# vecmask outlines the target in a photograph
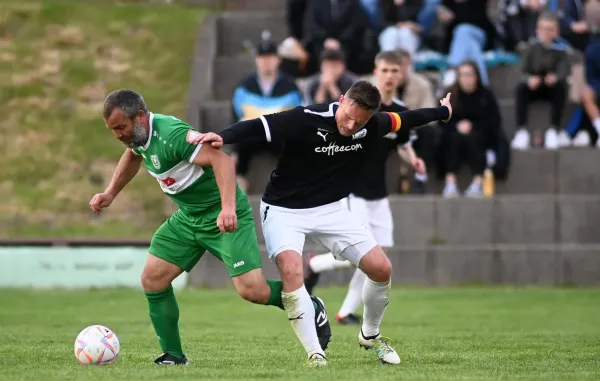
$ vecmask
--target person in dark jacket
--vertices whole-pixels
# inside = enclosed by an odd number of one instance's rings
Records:
[[[256,118],[263,115],[275,113],[296,107],[302,103],[302,96],[293,79],[279,72],[279,66],[280,60],[276,53],[278,48],[272,41],[263,39],[259,43],[255,60],[257,70],[241,82],[234,90],[232,101],[232,116],[233,122]],[[237,165],[238,183],[243,190],[248,191],[249,185],[247,179],[251,161],[256,154],[265,151],[278,155],[281,148],[270,143],[244,142],[234,147],[234,155]]]
[[[406,50],[412,56],[416,53],[420,46],[420,34],[422,30],[418,22],[418,17],[424,4],[424,0],[381,0],[381,6],[382,16],[386,27],[379,36],[379,43],[382,51],[401,49]]]
[[[509,51],[515,51],[521,43],[525,43],[535,36],[536,23],[540,13],[547,7],[547,0],[499,0],[498,6],[499,10],[499,19],[503,34],[503,41],[505,49]]]
[[[567,45],[557,40],[558,34],[558,20],[553,13],[544,13],[539,18],[537,25],[537,39],[530,44],[522,55],[522,69],[523,77],[516,89],[516,119],[518,130],[512,142],[512,148],[517,149],[527,149],[530,145],[530,138],[527,125],[528,121],[528,110],[531,102],[540,99],[551,102],[551,124],[545,133],[544,144],[547,149],[557,149],[560,145],[569,141],[565,131],[560,129],[563,112],[567,98],[567,78],[570,73],[570,62]]]
[[[358,79],[346,71],[344,53],[338,50],[331,50],[327,49],[322,52],[321,63],[321,69],[320,73],[310,80],[307,86],[304,99],[306,104],[316,104],[337,102],[341,95],[345,94],[352,85]]]
[[[458,197],[459,191],[456,180],[456,174],[463,159],[469,164],[474,179],[464,194],[469,197],[483,197],[482,183],[484,170],[486,169],[486,153],[487,147],[491,146],[501,127],[501,118],[497,99],[490,89],[485,86],[482,82],[477,63],[473,61],[466,61],[457,67],[457,82],[449,91],[452,95],[453,113],[448,125],[443,127],[441,146],[444,155],[445,173],[445,187],[443,191],[443,197]]]
[[[448,62],[450,69],[444,74],[443,83],[446,87],[453,85],[456,79],[456,67],[466,60],[476,61],[483,85],[488,85],[488,76],[485,61],[484,52],[487,47],[493,46],[495,37],[495,28],[489,19],[487,13],[489,0],[443,0],[439,13],[440,20],[448,24],[446,36],[449,44],[449,51]]]
[[[324,49],[335,49],[344,51],[346,55],[346,65],[349,71],[359,75],[370,74],[373,69],[375,56],[378,51],[378,45],[368,17],[358,0],[309,0],[308,7],[305,14],[305,21],[303,30],[304,36],[303,44],[309,53],[312,64],[318,67],[321,53]]]
[[[584,51],[590,39],[590,32],[592,32],[594,28],[585,20],[585,5],[594,1],[587,0],[566,0],[563,7],[563,16],[561,20],[561,35],[575,50]]]

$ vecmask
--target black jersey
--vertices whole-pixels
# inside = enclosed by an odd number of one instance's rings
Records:
[[[386,164],[389,153],[397,150],[398,146],[405,146],[411,142],[411,133],[409,129],[402,128],[397,132],[390,132],[385,135],[384,138],[379,140],[377,149],[371,154],[365,163],[361,168],[359,174],[354,182],[352,193],[357,196],[369,200],[376,200],[384,198],[388,196],[386,184]],[[407,110],[406,106],[400,101],[395,98],[390,105],[382,104],[380,111],[385,112],[389,112],[400,113]]]
[[[350,137],[346,137],[339,134],[334,116],[339,104],[335,103],[293,108],[287,111],[263,116],[257,119],[238,122],[220,133],[225,144],[231,144],[250,139],[259,139],[269,142],[283,142],[283,150],[276,167],[271,176],[262,199],[268,204],[295,209],[316,207],[337,201],[349,195],[352,191],[361,167],[379,149],[379,141],[390,132],[398,132],[402,129],[409,130],[413,127],[448,118],[450,113],[446,107],[413,110],[400,113],[388,112],[376,112],[363,128]]]

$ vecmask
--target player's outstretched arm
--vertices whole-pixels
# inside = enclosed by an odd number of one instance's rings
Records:
[[[237,228],[236,203],[236,180],[235,165],[233,159],[223,152],[208,145],[203,145],[193,160],[193,163],[205,167],[212,167],[221,197],[222,206],[222,210],[217,219],[217,224],[222,233],[231,232],[235,231]]]
[[[129,149],[126,149],[121,158],[114,172],[111,180],[108,186],[104,192],[94,195],[89,204],[90,208],[96,213],[100,213],[102,209],[108,207],[120,192],[135,176],[138,172],[143,159],[142,156],[137,155]]]
[[[450,102],[450,92],[445,98],[440,101],[441,106],[436,108],[423,108],[405,111],[397,113],[384,112],[379,114],[383,115],[379,119],[379,124],[382,135],[384,135],[391,131],[392,132],[396,132],[402,129],[408,129],[408,130],[434,122],[439,121],[446,122],[450,120],[452,113],[452,108]]]

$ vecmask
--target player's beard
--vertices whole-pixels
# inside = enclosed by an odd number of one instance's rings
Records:
[[[146,129],[140,124],[134,122],[133,125],[132,133],[130,142],[126,144],[129,148],[133,148],[138,147],[145,145],[148,139],[148,133]]]

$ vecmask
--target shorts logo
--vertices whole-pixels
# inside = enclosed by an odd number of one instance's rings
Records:
[[[244,265],[245,263],[244,261],[240,261],[235,263],[234,262],[233,268],[236,268]]]
[[[151,155],[150,157],[153,164],[156,169],[160,169],[161,167],[161,165],[157,155]]]

